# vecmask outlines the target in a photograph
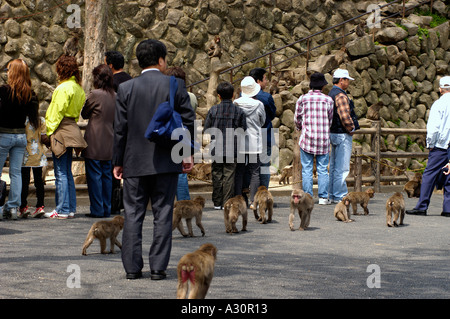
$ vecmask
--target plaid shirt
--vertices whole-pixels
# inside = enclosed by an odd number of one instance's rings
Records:
[[[211,155],[216,156],[222,156],[224,157],[229,154],[235,157],[237,156],[237,137],[233,135],[234,141],[227,141],[226,129],[234,129],[241,128],[245,131],[247,128],[246,121],[246,117],[243,111],[235,104],[230,100],[224,100],[219,104],[212,106],[208,113],[204,123],[204,131],[213,128],[220,130],[222,134],[223,152],[214,149]],[[216,143],[213,144],[215,147]],[[215,135],[213,140],[215,140]]]
[[[301,130],[301,135],[299,140],[299,144],[302,150],[308,153],[318,155],[328,154],[329,150],[329,144],[330,128],[333,117],[333,102],[332,98],[324,94],[319,90],[310,90],[307,94],[300,96],[296,104],[294,119],[297,130]]]

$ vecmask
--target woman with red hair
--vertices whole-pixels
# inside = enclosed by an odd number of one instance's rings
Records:
[[[25,124],[27,115],[31,124],[35,127],[39,127],[38,106],[38,100],[31,87],[30,71],[25,61],[19,59],[15,59],[10,62],[7,67],[8,84],[0,86],[0,175],[6,160],[9,154],[9,165],[10,187],[8,199],[4,206],[0,208],[0,220],[4,217],[9,217],[14,220],[18,217],[26,217],[26,215],[20,213],[19,208],[21,204],[21,196],[22,182],[21,173],[22,163],[27,143],[25,128]]]

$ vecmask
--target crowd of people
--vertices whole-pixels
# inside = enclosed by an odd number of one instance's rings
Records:
[[[178,67],[167,68],[167,47],[158,40],[149,39],[140,42],[135,53],[143,73],[133,78],[124,71],[124,57],[117,51],[106,52],[104,63],[92,69],[93,90],[86,96],[80,84],[81,80],[76,58],[62,55],[55,64],[59,81],[44,119],[39,116],[39,102],[31,87],[29,68],[23,60],[17,59],[10,62],[7,69],[8,83],[0,87],[0,164],[2,168],[9,155],[10,189],[8,199],[0,211],[0,219],[30,216],[63,219],[74,218],[76,211],[76,195],[72,169],[73,152],[84,156],[90,205],[89,217],[106,217],[124,210],[125,221],[122,239],[122,260],[128,280],[142,277],[142,226],[146,213],[148,202],[152,202],[153,236],[149,257],[152,280],[165,279],[172,245],[172,216],[174,200],[190,199],[186,175],[193,167],[193,154],[185,154],[182,163],[174,163],[170,149],[145,139],[144,133],[158,106],[169,98],[170,76],[174,76],[179,85],[174,98],[174,110],[180,114],[184,126],[194,139],[195,110],[198,104],[196,96],[186,91],[184,71]],[[240,83],[240,95],[236,97],[234,85],[223,81],[216,87],[220,102],[209,109],[204,124],[204,132],[217,132],[212,135],[212,198],[214,209],[222,209],[226,201],[236,195],[248,195],[251,203],[259,186],[269,187],[271,150],[274,139],[272,125],[276,110],[272,96],[264,91],[268,82],[265,68],[254,68]],[[328,95],[322,92],[327,83],[323,73],[311,74],[309,92],[299,97],[296,104],[294,118],[295,128],[301,132],[299,140],[302,169],[302,189],[313,196],[313,163],[315,158],[317,167],[319,205],[327,205],[339,202],[348,192],[346,181],[349,172],[352,147],[352,136],[359,127],[352,100],[346,91],[353,79],[345,68],[333,71],[333,85]],[[431,190],[439,171],[450,159],[447,155],[450,138],[450,93],[450,77],[443,77],[440,81],[441,98],[432,107],[427,127],[430,132],[427,138],[430,155],[422,186]],[[56,208],[50,212],[44,212],[44,188],[41,170],[47,165],[43,144],[51,149],[54,166]],[[27,201],[31,167],[33,172],[37,201],[35,210],[29,211]],[[418,205],[411,213],[424,213],[432,193],[423,190]],[[444,212],[450,214],[449,176],[447,177],[444,195]],[[84,136],[77,124],[80,115],[89,121]],[[246,132],[241,137],[236,134],[227,134],[227,130]]]

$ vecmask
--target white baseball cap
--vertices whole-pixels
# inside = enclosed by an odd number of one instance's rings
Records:
[[[440,79],[440,88],[446,89],[450,89],[450,76],[445,76]]]
[[[338,69],[334,71],[333,78],[346,78],[352,80],[354,80],[354,78],[350,77],[349,74],[348,70],[342,69]]]

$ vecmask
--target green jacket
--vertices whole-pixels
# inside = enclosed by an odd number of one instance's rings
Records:
[[[76,123],[79,120],[80,113],[85,101],[85,93],[81,86],[76,81],[74,75],[71,78],[60,83],[53,93],[51,102],[47,110],[45,118],[48,136],[52,135],[56,130],[64,117],[74,118]]]

